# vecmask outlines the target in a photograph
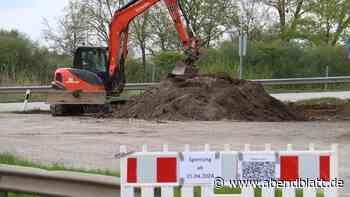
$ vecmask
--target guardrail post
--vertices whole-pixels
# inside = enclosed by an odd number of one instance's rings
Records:
[[[8,193],[3,191],[0,191],[0,197],[8,197]]]

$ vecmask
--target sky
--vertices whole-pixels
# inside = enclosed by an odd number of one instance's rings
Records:
[[[59,17],[63,15],[62,11],[66,5],[68,5],[69,0],[0,0],[0,29],[5,29],[7,30],[16,29],[26,34],[31,39],[40,43],[45,43],[43,37],[42,30],[46,27],[43,23],[45,17],[51,24],[55,24],[55,22]]]

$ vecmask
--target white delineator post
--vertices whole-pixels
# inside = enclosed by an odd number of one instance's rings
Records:
[[[26,90],[24,103],[23,107],[23,111],[25,112],[27,108],[28,103],[30,98],[31,92],[29,88],[28,90]]]

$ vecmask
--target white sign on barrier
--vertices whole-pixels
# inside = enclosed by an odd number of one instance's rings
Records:
[[[213,184],[216,177],[220,176],[221,172],[221,161],[220,156],[213,152],[207,153],[183,153],[183,157],[180,163],[180,179],[183,184]]]

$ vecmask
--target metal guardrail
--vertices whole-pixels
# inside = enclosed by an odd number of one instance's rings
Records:
[[[0,87],[0,94],[8,94],[25,93],[27,89],[34,93],[47,93],[51,91],[54,91],[51,86],[15,86],[13,87]]]
[[[24,93],[27,91],[25,90],[30,90],[32,94],[33,93],[45,93],[54,92],[58,90],[55,90],[50,86],[10,86],[8,87],[0,87],[0,94],[11,94]],[[126,84],[125,90],[143,90],[148,87],[153,86],[159,84],[157,83],[130,83]]]
[[[269,79],[251,80],[260,83],[264,85],[293,85],[306,84],[304,85],[311,84],[326,84],[345,83],[350,83],[350,76],[341,76],[337,77],[324,77],[304,78],[296,78],[276,79]]]
[[[311,84],[327,84],[346,83],[350,83],[350,76],[342,76],[338,77],[326,77],[304,78],[298,78],[276,79],[266,79],[250,80],[255,82],[260,83],[263,85],[295,85],[306,84],[304,85]],[[51,86],[22,86],[20,87],[0,87],[0,94],[8,94],[23,93],[27,90],[29,90],[33,93],[47,93],[51,91],[56,91],[51,88]],[[126,84],[125,90],[143,90],[148,87],[153,86],[159,84],[157,83],[130,83]]]
[[[38,169],[23,167],[0,165],[0,197],[7,197],[8,192],[15,192],[35,194],[49,196],[54,196],[85,197],[95,197],[99,196],[104,197],[120,197],[120,179],[116,177],[103,176],[99,175],[93,175],[81,173],[58,171],[47,171]]]
[[[148,87],[157,85],[159,83],[128,83],[127,85],[126,83],[125,90],[143,90],[147,88]]]

